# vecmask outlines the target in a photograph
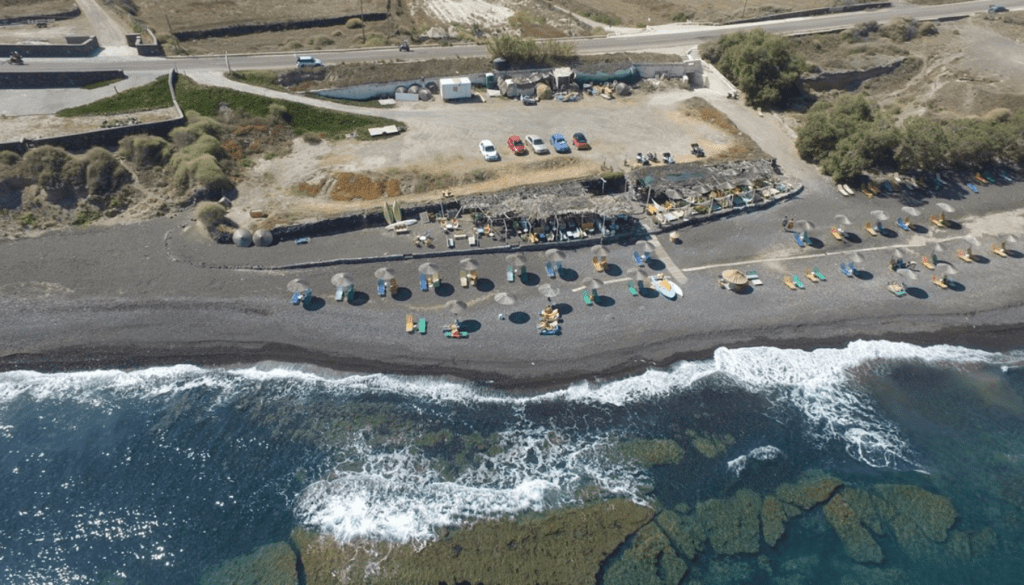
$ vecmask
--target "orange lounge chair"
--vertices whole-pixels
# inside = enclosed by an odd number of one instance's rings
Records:
[[[842,230],[837,227],[833,226],[831,229],[831,233],[834,238],[838,241],[844,242],[846,241]]]
[[[870,223],[866,223],[864,227],[865,229],[871,236],[875,237],[879,235],[877,231],[875,229]]]
[[[923,255],[921,261],[923,266],[924,266],[930,270],[935,270],[935,260]]]
[[[993,253],[1004,258],[1008,257],[1007,253],[1005,249],[1005,244],[1001,244],[993,243],[990,248]]]

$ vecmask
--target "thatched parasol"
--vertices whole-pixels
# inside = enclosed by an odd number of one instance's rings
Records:
[[[396,273],[388,267],[382,267],[377,269],[374,273],[375,277],[380,280],[390,280],[396,277]]]
[[[464,258],[460,260],[460,265],[461,269],[469,272],[473,272],[479,268],[479,262],[472,258]]]
[[[889,218],[888,214],[882,210],[873,210],[870,215],[874,216],[877,220],[882,221],[888,220]]]
[[[631,276],[636,280],[641,281],[645,280],[648,276],[647,272],[641,268],[637,267],[629,270],[628,273]]]
[[[916,273],[907,268],[902,268],[895,271],[900,275],[911,280],[917,280],[918,277]]]
[[[599,279],[592,277],[585,277],[582,282],[583,286],[587,289],[593,289],[595,290],[604,286],[604,282]]]
[[[651,253],[655,251],[655,248],[652,243],[646,240],[642,240],[644,241],[639,242],[637,248],[642,252],[647,253]]]
[[[465,302],[458,300],[450,300],[445,303],[445,308],[447,309],[457,317],[459,312],[467,309],[467,305]]]
[[[797,220],[794,224],[795,228],[799,231],[808,231],[815,228],[813,223],[808,220],[803,219],[801,220]]]
[[[965,242],[972,246],[980,246],[981,244],[980,240],[974,236],[968,235],[963,238]]]
[[[864,261],[864,257],[860,254],[855,252],[855,253],[851,254],[850,259],[852,261],[857,263],[861,263]]]
[[[839,214],[834,217],[843,225],[852,225],[852,221],[845,215],[841,214]]]
[[[955,208],[949,204],[944,202],[940,202],[936,204],[940,209],[947,213],[955,213]]]
[[[495,295],[494,300],[498,303],[502,305],[514,305],[517,301],[516,297],[512,294],[507,292],[500,292]]]
[[[607,257],[610,251],[605,247],[601,245],[596,245],[591,248],[592,253],[596,256],[600,258],[601,257]]]
[[[254,232],[252,237],[254,244],[258,247],[266,247],[272,245],[274,241],[273,233],[266,229],[259,229]]]
[[[749,285],[749,279],[740,271],[733,269],[729,269],[722,272],[721,276],[730,286],[737,287],[743,287]]]
[[[332,285],[339,287],[347,287],[354,284],[349,274],[343,272],[334,274],[332,277],[331,280]]]
[[[304,292],[310,288],[308,282],[304,280],[300,279],[292,279],[287,285],[287,289],[289,292],[298,293]]]
[[[903,206],[902,209],[907,215],[916,217],[920,215],[920,211],[913,207],[907,206]]]

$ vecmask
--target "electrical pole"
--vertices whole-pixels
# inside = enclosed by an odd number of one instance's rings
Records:
[[[360,15],[362,35],[362,41],[365,46],[366,40],[365,28],[366,26],[365,21],[365,17],[363,7],[363,0],[360,0]]]

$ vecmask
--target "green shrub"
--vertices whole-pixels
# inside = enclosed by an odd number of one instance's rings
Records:
[[[799,77],[807,68],[805,61],[792,50],[792,42],[789,38],[767,33],[759,28],[749,32],[739,32],[723,36],[714,44],[705,49],[704,56],[744,93],[747,104],[753,107],[779,108],[785,105],[789,99],[799,95]]]
[[[577,57],[575,46],[570,44],[550,40],[540,43],[532,39],[524,38],[508,34],[504,34],[488,40],[486,44],[492,58],[502,58],[515,66],[546,66],[566,64],[573,62]]]
[[[900,18],[880,28],[879,33],[883,36],[897,42],[907,42],[917,37],[919,33],[919,24],[915,19],[907,18]]]
[[[0,151],[0,165],[8,166],[12,166],[16,165],[20,162],[21,158],[16,152],[10,151]]]
[[[168,86],[167,76],[165,75],[146,85],[123,90],[112,96],[81,106],[62,110],[57,113],[58,116],[68,117],[90,115],[112,115],[171,107],[173,104]]]
[[[90,205],[85,205],[80,207],[72,224],[78,226],[84,226],[102,217],[100,211],[96,208]]]
[[[119,142],[119,154],[124,158],[131,161],[137,168],[145,168],[165,165],[169,160],[174,148],[165,140],[157,136],[145,135],[135,135],[126,137]],[[182,127],[174,130],[184,130]]]
[[[188,121],[187,130],[197,136],[204,134],[216,137],[220,137],[225,131],[224,126],[212,118],[206,116],[202,116],[195,112],[189,111],[187,117]]]
[[[38,221],[34,214],[30,213],[22,213],[18,218],[18,223],[24,228],[28,228],[32,227],[36,225]]]
[[[351,29],[355,29],[362,28],[364,25],[363,21],[359,18],[352,18],[347,20],[345,24],[346,28]]]
[[[98,195],[112,193],[131,180],[131,175],[109,151],[100,147],[93,147],[84,156],[86,167],[85,171],[87,191],[89,195]]]
[[[314,132],[307,132],[301,137],[307,144],[314,145],[320,144],[322,142],[322,138]]]
[[[213,202],[206,201],[198,204],[195,211],[195,217],[203,226],[208,228],[215,225],[225,217],[227,210],[220,204]]]
[[[23,157],[21,163],[22,173],[41,186],[48,189],[64,187],[63,182],[66,176],[65,167],[70,166],[74,159],[64,149],[54,146],[45,145],[29,150]]]

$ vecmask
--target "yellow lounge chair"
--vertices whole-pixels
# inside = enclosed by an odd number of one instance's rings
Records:
[[[791,290],[798,290],[798,288],[795,284],[791,276],[785,275],[783,279],[784,284]]]
[[[1005,244],[999,244],[993,243],[990,248],[993,253],[1006,259],[1008,256],[1005,249]]]
[[[864,227],[865,229],[871,236],[875,237],[879,235],[877,231],[875,229],[870,223],[866,223]]]
[[[833,226],[831,229],[831,233],[834,238],[838,241],[844,242],[846,241],[842,231],[840,228]]]
[[[406,332],[410,334],[414,333],[415,325],[414,318],[412,314],[407,314],[406,319]]]
[[[592,261],[595,271],[600,272],[604,272],[607,265],[607,261],[603,259],[599,258],[595,256]]]
[[[934,261],[926,256],[922,256],[921,262],[923,266],[924,266],[930,270],[935,270],[935,265]]]
[[[956,253],[958,258],[959,258],[963,261],[968,263],[973,262],[973,257],[972,253],[971,248],[967,248],[967,250],[958,249]]]
[[[932,223],[938,227],[946,227],[946,220],[944,213],[939,216],[931,215],[930,218],[931,223]]]
[[[806,277],[812,282],[817,283],[819,282],[819,278],[816,276],[812,270],[808,269],[805,273]]]
[[[932,283],[939,287],[943,289],[948,289],[948,285],[945,280],[945,277],[939,277],[933,275],[931,279]]]

